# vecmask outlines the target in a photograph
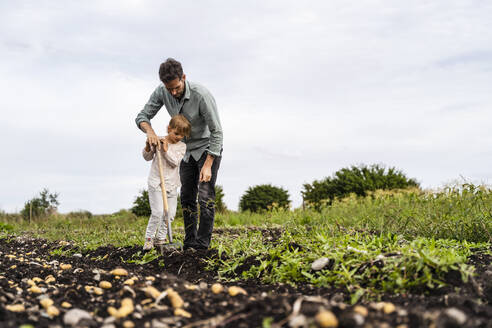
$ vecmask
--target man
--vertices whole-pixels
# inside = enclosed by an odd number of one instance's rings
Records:
[[[152,145],[160,145],[159,139],[151,126],[150,121],[164,105],[171,117],[181,113],[191,122],[191,135],[183,140],[187,147],[186,152],[180,166],[181,194],[181,203],[183,211],[185,231],[184,249],[208,249],[210,244],[214,221],[215,209],[215,185],[221,160],[223,141],[223,134],[215,101],[212,95],[205,87],[187,80],[180,63],[169,57],[165,62],[160,65],[159,76],[162,83],[155,89],[146,105],[136,118],[136,123],[139,128],[146,133],[148,142]],[[199,225],[197,230],[198,213],[197,208],[197,196],[200,209]]]

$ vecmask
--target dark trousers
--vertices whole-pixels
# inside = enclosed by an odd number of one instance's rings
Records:
[[[206,151],[197,162],[191,155],[188,162],[181,161],[180,167],[181,195],[180,195],[183,212],[185,231],[184,247],[203,248],[208,248],[210,244],[213,229],[215,212],[215,185],[219,168],[220,167],[221,157],[215,157],[211,169],[211,180],[208,182],[203,182],[199,183],[200,170],[202,169],[208,153]],[[197,206],[197,198],[200,211],[199,225],[197,230],[198,211]]]

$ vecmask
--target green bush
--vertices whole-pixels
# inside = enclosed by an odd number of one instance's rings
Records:
[[[145,216],[147,217],[151,215],[151,210],[149,200],[148,191],[144,189],[140,190],[140,195],[138,195],[133,203],[135,205],[131,208],[131,212],[135,214],[137,216]]]
[[[227,212],[227,208],[223,200],[224,194],[223,187],[219,185],[216,185],[215,188],[215,208],[216,212],[223,213]]]
[[[59,203],[58,199],[59,193],[49,193],[47,187],[40,192],[38,197],[35,197],[25,203],[24,207],[21,211],[21,214],[24,219],[45,217],[56,212]]]
[[[393,167],[387,169],[383,166],[375,164],[370,166],[362,165],[342,169],[334,173],[333,177],[328,177],[322,180],[316,180],[311,184],[304,184],[301,192],[305,204],[318,210],[325,204],[330,204],[336,198],[342,198],[352,193],[361,196],[366,196],[368,191],[382,190],[403,189],[413,187],[420,187],[415,179],[409,179],[400,171]]]
[[[151,216],[151,210],[148,195],[148,191],[144,189],[140,191],[140,195],[135,198],[134,205],[131,209],[131,212],[138,216]],[[215,208],[217,212],[223,213],[227,211],[226,205],[223,201],[224,194],[222,186],[216,184],[215,189],[215,193],[216,197],[215,202]],[[180,196],[178,194],[177,205],[176,218],[183,217],[182,209],[180,200]]]
[[[86,210],[77,210],[79,211],[74,211],[70,212],[65,216],[70,219],[77,218],[75,219],[86,218],[92,218],[93,214],[90,211]]]
[[[265,210],[271,209],[273,207],[278,207],[285,208],[289,207],[290,201],[288,192],[282,188],[274,186],[273,187],[271,184],[259,185],[249,188],[241,198],[240,201],[239,207],[242,212],[248,210],[252,212],[259,212]]]

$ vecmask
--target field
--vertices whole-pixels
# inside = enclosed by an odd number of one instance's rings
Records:
[[[217,214],[211,249],[207,251],[141,251],[147,218],[137,217],[126,211],[88,218],[58,215],[28,223],[14,215],[2,214],[0,221],[0,327],[61,327],[78,320],[77,313],[84,317],[78,326],[95,327],[432,327],[492,327],[492,191],[484,186],[461,185],[436,192],[413,190],[393,192],[378,191],[364,198],[354,196],[339,200],[319,211],[307,209],[288,210],[276,208],[260,214],[231,212]],[[175,237],[182,240],[182,220],[176,219]],[[122,276],[113,269],[125,269]],[[176,301],[176,293],[183,302]]]

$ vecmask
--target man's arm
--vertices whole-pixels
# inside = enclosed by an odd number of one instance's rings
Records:
[[[200,113],[204,118],[211,133],[207,157],[200,172],[200,182],[207,182],[211,180],[211,168],[213,164],[215,156],[219,156],[222,149],[223,139],[223,134],[221,125],[215,100],[212,95],[208,93],[209,94],[204,94],[199,106]]]
[[[164,100],[163,87],[159,85],[154,91],[150,97],[148,101],[142,110],[137,116],[135,121],[137,125],[141,130],[147,134],[147,139],[151,145],[155,145],[159,144],[159,140],[151,126],[150,121],[157,113],[160,110],[164,103],[163,98]]]

